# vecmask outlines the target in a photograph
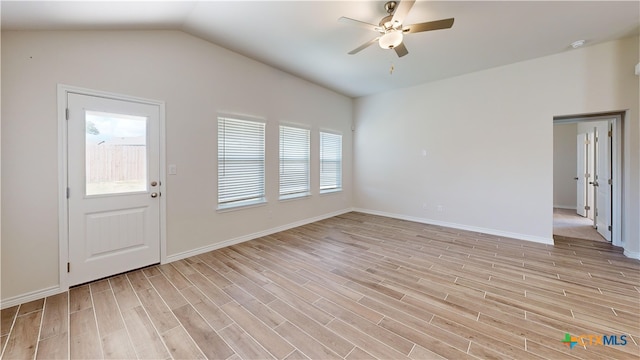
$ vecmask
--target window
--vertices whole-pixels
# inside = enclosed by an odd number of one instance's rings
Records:
[[[218,117],[218,209],[261,203],[266,201],[265,194],[265,124],[261,122],[228,118]]]
[[[342,189],[342,135],[324,132],[320,132],[320,193],[339,191]]]
[[[146,117],[113,113],[96,112],[87,110],[85,114],[85,130],[86,184],[85,189],[86,195],[109,195],[133,192],[147,191],[148,178],[147,171],[147,121]]]
[[[280,167],[279,171],[280,185],[280,199],[285,199],[309,195],[310,191],[309,173],[310,163],[310,131],[306,129],[286,126],[280,126]]]

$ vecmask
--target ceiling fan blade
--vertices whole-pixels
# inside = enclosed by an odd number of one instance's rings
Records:
[[[410,33],[414,33],[434,30],[447,29],[452,27],[454,22],[454,18],[445,19],[434,21],[415,24],[403,26],[404,31]]]
[[[394,49],[398,57],[402,57],[408,54],[408,51],[405,46],[404,43],[400,43],[398,46],[394,47]]]
[[[337,20],[342,23],[343,23],[357,26],[371,30],[375,31],[379,31],[380,27],[377,25],[372,24],[361,21],[346,17],[341,17]]]
[[[415,0],[401,0],[403,1],[399,1],[399,2],[391,20],[391,22],[398,21],[396,22],[402,23],[405,17],[406,17],[413,6],[415,2]]]
[[[379,40],[379,37],[377,37],[373,39],[356,48],[348,53],[348,54],[353,55],[357,53],[375,43]]]

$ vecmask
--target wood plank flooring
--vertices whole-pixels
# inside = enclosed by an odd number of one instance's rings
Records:
[[[625,258],[619,249],[605,243],[558,238],[555,247],[353,212],[176,262],[138,270],[73,288],[69,292],[2,310],[0,335],[2,359],[92,359],[103,358],[136,359],[409,359],[509,359],[636,359],[640,358],[640,261]],[[566,335],[626,335],[625,346],[579,345],[571,349],[562,341]]]

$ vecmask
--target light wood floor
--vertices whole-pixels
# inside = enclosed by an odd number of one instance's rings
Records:
[[[69,292],[2,310],[1,336],[4,359],[61,358],[96,358],[325,359],[333,358],[356,359],[442,359],[507,358],[530,359],[638,359],[640,330],[640,262],[628,259],[609,244],[559,238],[555,247],[357,213],[350,213],[166,265],[150,267],[71,289]],[[565,335],[627,335],[626,346],[577,346],[571,349],[562,342]]]

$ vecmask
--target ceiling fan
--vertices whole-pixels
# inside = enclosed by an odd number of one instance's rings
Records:
[[[385,2],[385,9],[388,15],[382,18],[377,26],[376,25],[346,17],[340,17],[338,21],[363,27],[378,32],[380,35],[349,52],[350,55],[356,54],[374,43],[378,42],[379,46],[384,49],[394,49],[397,55],[400,57],[407,55],[408,51],[403,43],[403,37],[405,33],[413,33],[451,28],[454,22],[454,18],[440,20],[408,25],[403,25],[403,21],[415,3],[415,0],[399,0]]]

